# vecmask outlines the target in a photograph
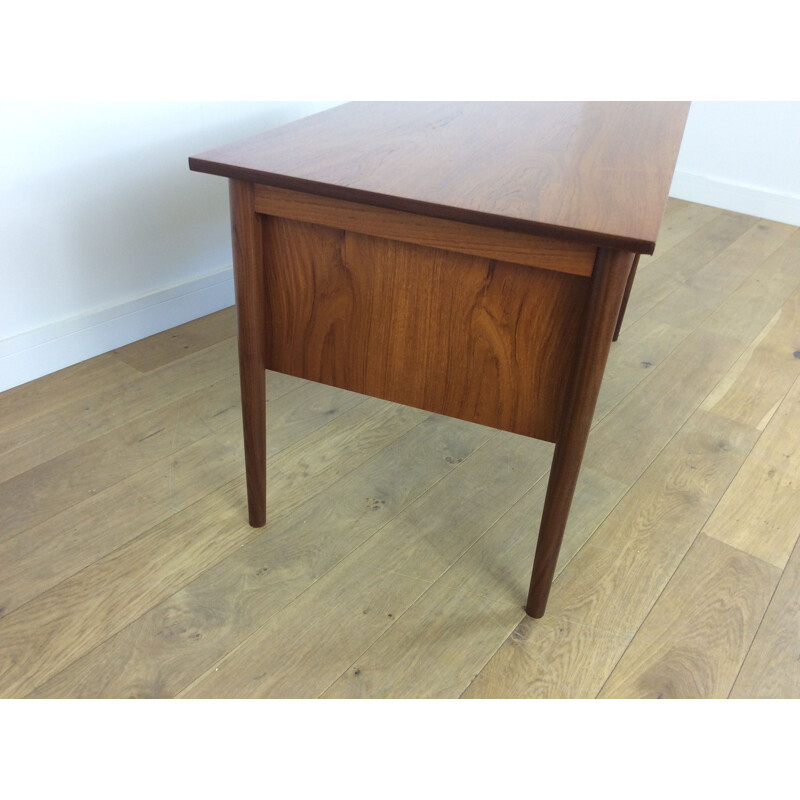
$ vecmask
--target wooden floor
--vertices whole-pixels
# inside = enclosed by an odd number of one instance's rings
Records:
[[[184,697],[641,698],[800,697],[800,231],[795,227],[671,199],[655,256],[642,259],[620,340],[613,346],[547,613],[541,621],[525,617],[523,606],[553,446],[268,372],[268,527],[254,531],[247,524],[232,308],[0,394],[0,695],[7,697]]]

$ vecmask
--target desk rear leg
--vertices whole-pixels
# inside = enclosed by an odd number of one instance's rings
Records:
[[[531,617],[540,618],[544,614],[575,488],[611,343],[634,257],[630,253],[600,248],[592,276],[592,286],[584,320],[580,349],[567,403],[557,439],[541,521],[526,610]]]
[[[626,284],[613,336],[613,341],[616,342],[619,336],[625,313],[634,281],[640,256],[637,254],[633,261]]]
[[[265,309],[261,222],[254,210],[252,184],[231,179],[229,183],[234,274],[237,311],[239,364],[240,376],[249,521],[251,526],[260,527],[266,524],[266,407],[265,384]]]

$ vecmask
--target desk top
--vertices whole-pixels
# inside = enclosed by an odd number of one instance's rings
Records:
[[[687,102],[358,102],[338,106],[240,142],[188,159],[191,170],[447,219],[625,249],[633,252],[652,253],[662,218],[688,112]]]

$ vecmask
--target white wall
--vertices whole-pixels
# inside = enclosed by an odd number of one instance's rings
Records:
[[[755,101],[751,102],[707,102],[697,101],[692,103],[670,194],[675,197],[800,226],[800,102]]]
[[[233,296],[226,181],[187,170],[188,156],[329,107],[335,103],[125,103],[3,103],[0,109],[0,391],[232,304]],[[800,225],[800,103],[761,102],[735,103],[695,102],[692,106],[672,188],[673,196]]]
[[[335,103],[209,103],[54,103],[0,103],[0,391],[234,303],[233,294],[226,180],[188,171],[187,157],[326,108]]]

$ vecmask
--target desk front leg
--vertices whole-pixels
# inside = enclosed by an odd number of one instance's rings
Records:
[[[249,521],[251,526],[260,527],[266,524],[266,407],[265,384],[265,309],[261,222],[254,209],[252,184],[231,179],[229,185],[234,273],[237,313],[239,360]]]
[[[633,254],[600,248],[591,279],[592,283],[584,321],[579,354],[557,439],[541,521],[526,610],[531,617],[540,618],[544,613],[577,480],[611,343],[632,264]]]

